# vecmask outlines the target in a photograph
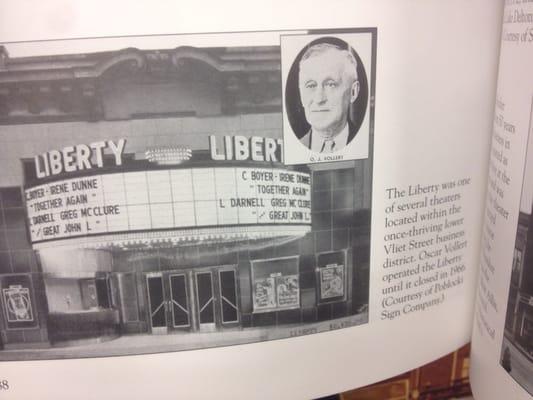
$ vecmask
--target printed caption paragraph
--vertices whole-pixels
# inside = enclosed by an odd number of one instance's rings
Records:
[[[391,187],[386,189],[384,248],[385,254],[381,284],[380,320],[393,320],[404,315],[422,311],[445,302],[447,293],[463,284],[465,267],[464,258],[468,243],[465,232],[465,219],[462,203],[463,193],[466,187],[470,185],[470,177],[441,183],[426,185],[416,184],[403,187]]]

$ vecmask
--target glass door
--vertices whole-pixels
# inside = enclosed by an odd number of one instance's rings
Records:
[[[168,302],[171,318],[172,328],[190,328],[192,325],[190,307],[190,296],[188,288],[189,284],[188,274],[184,273],[179,274],[171,274],[168,276],[168,280],[170,291],[170,298]]]
[[[206,268],[164,272],[148,273],[146,277],[148,300],[148,312],[152,333],[166,333],[170,331],[185,330],[198,331],[213,331],[217,329],[240,325],[240,313],[236,271],[234,266],[223,266]]]
[[[215,299],[213,287],[213,276],[212,271],[207,271],[203,272],[196,272],[195,276],[196,290],[197,297],[196,301],[198,320],[198,328],[201,330],[213,330],[216,328],[215,319]]]
[[[146,276],[149,305],[148,309],[151,325],[152,333],[167,333],[167,302],[165,298],[164,292],[162,275],[160,274],[149,274]]]

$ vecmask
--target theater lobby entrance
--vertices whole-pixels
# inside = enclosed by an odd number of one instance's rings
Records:
[[[163,334],[182,331],[201,331],[206,332],[238,326],[240,321],[240,309],[238,302],[236,279],[236,270],[234,266],[217,266],[211,267],[146,273],[145,277],[150,316],[151,331],[155,334]]]

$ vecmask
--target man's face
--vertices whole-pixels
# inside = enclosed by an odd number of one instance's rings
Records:
[[[328,137],[334,136],[340,132],[347,122],[349,106],[357,97],[358,91],[358,82],[353,80],[345,70],[348,64],[344,57],[339,51],[332,49],[318,55],[313,56],[300,63],[299,84],[300,95],[308,122],[312,127],[313,131]]]

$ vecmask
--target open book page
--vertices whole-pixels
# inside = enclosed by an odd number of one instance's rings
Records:
[[[47,4],[33,21],[11,3],[0,17],[0,159],[1,231],[0,268],[0,389],[7,398],[61,398],[106,396],[176,398],[311,398],[368,384],[404,372],[449,353],[470,340],[488,155],[494,98],[501,5],[497,3],[449,1],[329,3],[326,9],[301,2],[265,6],[214,4],[141,8],[81,3]]]
[[[489,176],[477,305],[472,343],[472,368],[471,372],[474,394],[481,399],[526,399],[533,395],[533,244],[532,217],[533,185],[533,3],[526,1],[510,1],[505,7],[502,32],[500,63]]]

